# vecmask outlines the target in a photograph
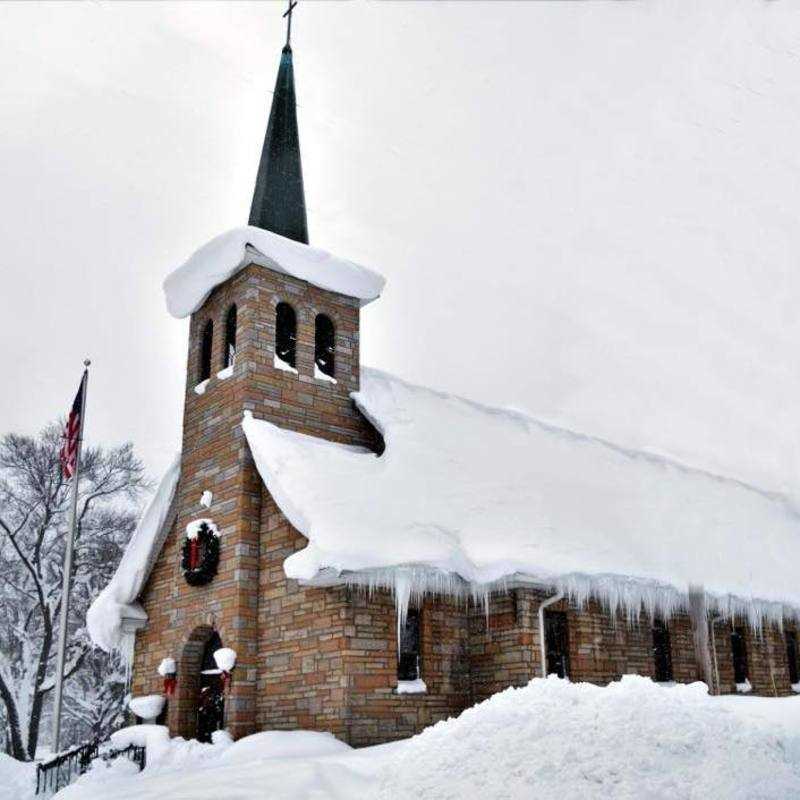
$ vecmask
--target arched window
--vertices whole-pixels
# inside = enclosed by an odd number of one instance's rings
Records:
[[[420,662],[420,611],[416,608],[408,608],[405,623],[400,633],[400,645],[397,674],[398,680],[403,681],[414,681],[421,677]]]
[[[225,342],[222,356],[222,367],[225,368],[233,366],[235,362],[236,346],[237,318],[237,308],[234,303],[228,310],[225,320]]]
[[[315,323],[315,369],[332,379],[335,374],[335,333],[333,323],[329,317],[323,314],[318,314]]]
[[[200,351],[200,358],[198,376],[198,381],[202,382],[210,378],[211,372],[211,363],[213,339],[213,322],[209,319],[203,328]]]
[[[785,631],[790,683],[793,684],[800,682],[800,672],[798,669],[798,645],[796,631]]]
[[[292,306],[285,302],[280,302],[276,308],[276,336],[275,353],[277,358],[292,368],[296,368],[296,315]]]
[[[746,641],[746,630],[742,627],[735,627],[731,633],[731,643],[734,672],[734,679],[737,686],[746,684],[749,676]]]
[[[555,674],[560,678],[565,678],[569,676],[569,638],[567,613],[560,611],[548,610],[544,611],[546,669],[547,675]]]
[[[656,619],[653,623],[652,628],[652,649],[654,660],[655,681],[660,682],[668,682],[673,680],[673,674],[671,652],[671,644],[669,631],[664,621],[660,619]]]

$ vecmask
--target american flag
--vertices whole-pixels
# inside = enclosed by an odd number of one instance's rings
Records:
[[[84,372],[79,388],[72,405],[63,436],[63,442],[60,452],[60,461],[64,478],[69,479],[74,475],[77,467],[78,446],[82,425],[82,416],[83,396],[86,379],[86,372]]]

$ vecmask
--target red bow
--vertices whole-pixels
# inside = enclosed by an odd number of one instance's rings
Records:
[[[197,569],[199,565],[199,542],[197,536],[189,541],[189,569]]]
[[[175,674],[172,674],[164,676],[164,694],[169,697],[173,695],[175,691],[177,679]]]

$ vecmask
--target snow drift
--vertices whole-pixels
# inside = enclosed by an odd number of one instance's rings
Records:
[[[337,739],[330,733],[299,730],[293,731],[266,731],[245,737],[237,741],[222,754],[221,759],[225,764],[238,763],[249,763],[269,759],[310,758],[332,755],[340,755],[351,750],[349,745]]]
[[[163,477],[154,497],[142,516],[128,544],[118,567],[112,579],[93,602],[87,613],[87,628],[93,642],[106,651],[120,648],[122,641],[121,625],[123,616],[146,618],[144,612],[136,602],[146,580],[153,560],[157,555],[162,543],[159,538],[164,526],[176,489],[180,471],[180,456],[178,455]]]
[[[580,601],[593,594],[614,610],[621,605],[637,615],[643,607],[668,614],[680,607],[690,584],[704,585],[713,604],[725,612],[746,613],[757,626],[765,615],[777,619],[800,608],[795,565],[800,557],[800,514],[786,499],[742,483],[550,425],[519,413],[485,406],[409,384],[384,373],[362,369],[361,391],[353,395],[359,408],[383,434],[386,446],[383,456],[288,431],[246,415],[242,425],[262,478],[289,521],[310,541],[307,547],[285,559],[286,575],[302,580],[339,579],[394,588],[402,605],[419,592],[480,594],[513,578],[564,589]]]
[[[21,762],[4,753],[0,752],[0,800],[27,800],[34,797],[36,769],[34,762]]]
[[[524,688],[507,690],[449,720],[437,724],[409,740],[355,751],[323,734],[306,732],[267,732],[235,742],[204,745],[179,739],[165,740],[161,729],[151,726],[137,739],[148,745],[148,765],[142,775],[115,775],[112,770],[90,774],[58,795],[63,800],[104,800],[109,797],[154,800],[169,797],[215,800],[219,798],[293,800],[309,798],[383,800],[462,800],[466,798],[537,798],[541,800],[676,800],[789,800],[800,796],[800,698],[717,698],[709,696],[703,684],[663,686],[641,677],[629,676],[605,688],[555,679],[536,679]]]
[[[777,731],[752,718],[743,725],[741,717],[709,696],[703,683],[665,688],[639,676],[629,676],[604,688],[585,683],[574,684],[555,678],[533,680],[526,688],[506,690],[454,719],[438,724],[414,737],[380,777],[379,800],[398,800],[424,797],[428,800],[463,797],[528,797],[582,800],[589,798],[720,798],[740,800],[795,797],[800,791],[800,764],[788,757]]]
[[[295,277],[321,288],[359,299],[363,305],[378,298],[386,281],[378,273],[314,247],[293,241],[274,233],[251,226],[231,230],[218,236],[196,251],[188,260],[169,275],[163,283],[169,313],[178,318],[187,317],[200,307],[214,288],[252,262],[265,263],[272,269]]]

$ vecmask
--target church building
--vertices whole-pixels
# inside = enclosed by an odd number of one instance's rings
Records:
[[[360,365],[360,309],[380,297],[385,282],[379,274],[309,244],[291,48],[283,48],[247,226],[224,233],[201,248],[165,280],[166,305],[174,317],[190,317],[181,451],[142,518],[114,577],[92,606],[86,623],[97,645],[125,652],[130,662],[132,696],[164,695],[157,714],[173,735],[204,739],[223,727],[236,738],[270,728],[328,731],[356,747],[407,737],[506,688],[548,675],[603,684],[633,672],[665,683],[704,680],[712,692],[787,695],[800,691],[797,632],[800,598],[794,564],[800,563],[800,516],[790,500],[732,479],[554,426],[528,416],[419,387]]]

